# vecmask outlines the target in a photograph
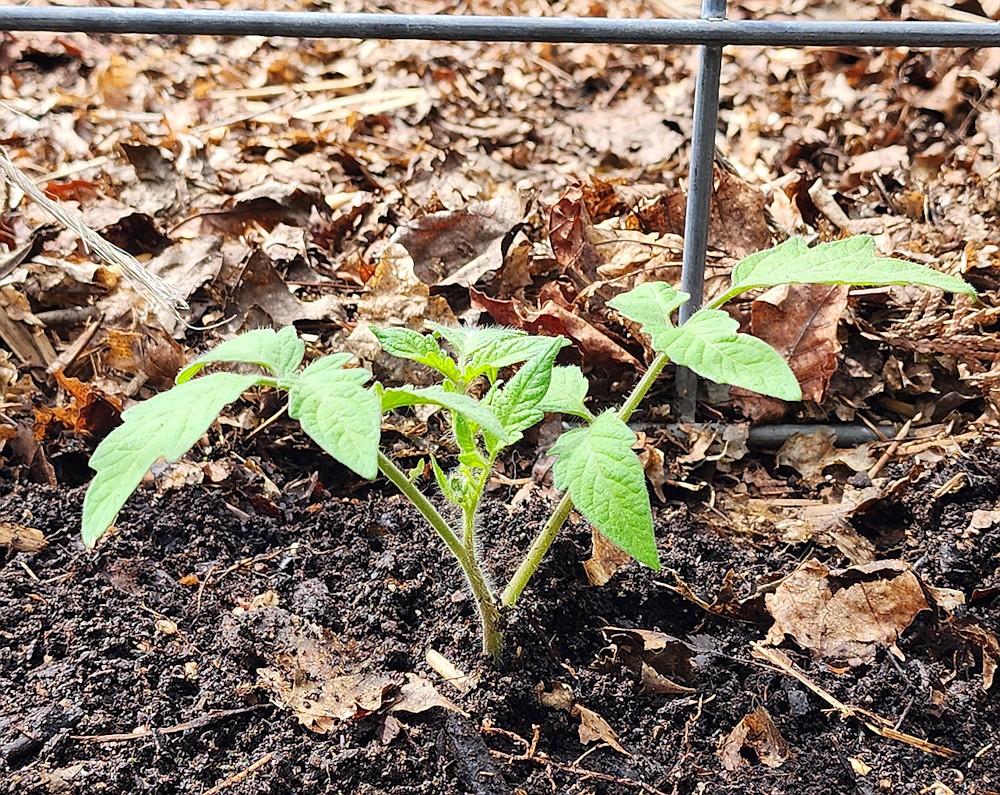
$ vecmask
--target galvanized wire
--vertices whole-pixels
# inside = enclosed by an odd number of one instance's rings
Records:
[[[339,14],[323,12],[271,12],[265,11],[23,6],[0,8],[0,31],[31,31],[241,36],[250,35],[314,38],[389,39],[726,46],[747,45],[799,47],[818,46],[1000,47],[1000,23],[972,23],[901,21],[751,21],[475,16],[380,14]]]
[[[685,321],[701,305],[709,220],[722,47],[729,45],[792,47],[1000,47],[1000,22],[975,23],[892,21],[861,22],[725,20],[726,0],[703,0],[702,20],[376,14],[124,8],[36,7],[27,6],[0,8],[0,31],[34,31],[170,35],[258,36],[322,38],[630,44],[637,45],[701,45],[697,78],[688,201],[686,214],[682,287],[693,299],[681,309],[680,320]],[[695,415],[697,379],[692,372],[682,369],[678,374],[678,413],[688,421]]]
[[[722,47],[713,45],[700,47],[693,119],[692,145],[687,202],[685,218],[681,289],[689,294],[690,300],[680,308],[679,319],[682,324],[702,305],[705,267],[711,205],[715,142],[717,126],[722,55]],[[692,371],[682,368],[677,373],[678,412],[684,420],[694,420],[696,409],[697,378]],[[725,19],[727,0],[703,0],[702,15],[706,20],[719,21]]]

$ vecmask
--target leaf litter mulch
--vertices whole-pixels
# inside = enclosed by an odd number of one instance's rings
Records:
[[[678,280],[696,52],[686,48],[90,36],[14,33],[0,38],[0,145],[27,179],[179,291],[191,307],[182,318],[153,309],[34,202],[8,190],[0,219],[0,547],[0,791],[17,792],[631,793],[1000,792],[998,688],[1000,564],[997,289],[1000,146],[1000,50],[727,49],[706,289],[715,294],[737,259],[796,234],[815,241],[871,233],[880,252],[962,275],[980,290],[979,302],[911,289],[777,288],[733,307],[735,317],[789,358],[807,400],[795,405],[704,386],[698,424],[676,424],[669,376],[639,418],[637,443],[656,501],[662,572],[625,563],[578,520],[564,533],[509,621],[506,661],[498,670],[480,660],[473,605],[429,530],[382,484],[364,485],[318,455],[265,392],[234,406],[187,461],[158,467],[95,554],[79,542],[79,509],[90,453],[127,406],[166,388],[189,355],[247,328],[295,324],[316,352],[348,349],[390,383],[428,376],[381,354],[367,326],[494,322],[572,339],[563,356],[588,372],[597,408],[616,402],[649,357],[605,301],[647,279]],[[496,579],[509,573],[551,504],[546,451],[560,420],[550,417],[497,472],[481,536]],[[854,4],[749,0],[729,6],[734,18],[998,19],[996,0]],[[696,16],[696,3],[662,0],[631,3],[463,3],[461,13]],[[390,453],[409,468],[430,454],[449,464],[455,452],[434,415],[394,416],[384,430]],[[814,423],[850,423],[872,439],[851,446]],[[797,422],[803,432],[762,448],[758,428]],[[269,8],[363,11],[366,5],[287,2]],[[383,3],[381,10],[444,13],[447,3]]]

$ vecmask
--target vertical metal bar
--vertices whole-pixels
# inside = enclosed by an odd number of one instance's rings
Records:
[[[722,48],[718,46],[702,46],[699,50],[699,63],[695,94],[691,157],[685,225],[681,289],[690,294],[691,300],[681,307],[679,317],[682,324],[701,306],[703,298],[705,263],[709,226],[721,68]],[[677,374],[677,409],[680,417],[686,421],[694,420],[696,410],[697,375],[683,367]],[[703,0],[702,19],[719,20],[725,19],[727,0]]]

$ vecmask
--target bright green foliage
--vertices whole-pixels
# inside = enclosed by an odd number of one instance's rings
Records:
[[[541,353],[523,364],[512,378],[491,396],[490,405],[508,433],[515,438],[520,438],[521,432],[540,421],[545,414],[536,407],[548,392],[555,357],[565,341],[561,338],[549,338]]]
[[[458,380],[461,376],[455,361],[443,351],[434,337],[403,328],[381,329],[370,327],[384,349],[393,356],[414,361],[433,368],[452,381]]]
[[[304,431],[315,440],[320,447],[338,461],[366,479],[374,479],[377,474],[377,460],[382,414],[379,396],[363,386],[372,376],[366,369],[346,369],[342,366],[351,358],[348,354],[335,354],[313,362],[294,379],[289,390],[289,416],[299,421]]]
[[[568,491],[575,505],[599,532],[637,560],[654,569],[660,568],[656,546],[649,498],[642,465],[632,449],[637,437],[614,411],[609,411],[600,415],[591,425],[568,431],[561,436],[549,452],[557,457],[553,469],[555,487]]]
[[[542,412],[569,414],[578,416],[588,421],[592,420],[593,416],[586,407],[584,402],[590,386],[578,366],[558,366],[553,368],[549,388],[542,400],[536,405],[536,409]]]
[[[525,335],[502,338],[488,339],[477,347],[465,353],[466,379],[486,373],[493,373],[491,380],[495,380],[497,370],[531,360],[537,357],[546,357],[555,341],[559,340],[556,350],[569,344],[568,340],[561,338],[530,336]],[[473,338],[470,343],[477,342]]]
[[[387,389],[382,390],[382,411],[386,412],[402,407],[422,404],[439,406],[447,408],[505,441],[510,441],[503,425],[491,409],[465,394],[448,391],[437,385],[418,389],[410,387]]]
[[[796,378],[783,358],[771,347],[754,336],[738,333],[738,323],[725,312],[717,309],[703,309],[694,314],[683,326],[675,327],[670,320],[670,314],[687,300],[687,296],[662,283],[646,283],[631,291],[616,297],[608,304],[628,318],[640,323],[643,332],[649,336],[655,350],[668,356],[672,362],[689,368],[701,376],[719,383],[733,385],[786,400],[801,400],[801,391]]]
[[[260,329],[251,331],[222,343],[181,370],[176,379],[178,385],[187,382],[208,364],[217,362],[254,364],[263,367],[275,378],[285,378],[295,373],[302,361],[305,349],[304,343],[298,337],[293,326],[288,326],[277,332],[270,329]]]
[[[726,294],[721,303],[751,289],[796,283],[839,284],[855,286],[914,285],[936,288],[949,292],[976,296],[974,288],[963,280],[912,262],[876,256],[875,242],[870,236],[863,235],[826,243],[809,248],[801,240],[793,238],[774,248],[753,254],[735,266],[732,276],[732,287]]]
[[[687,293],[678,291],[665,282],[646,282],[626,293],[621,294],[608,301],[608,305],[625,317],[640,324],[644,333],[651,338],[655,350],[662,350],[672,336],[671,332],[675,327],[671,320],[672,314],[691,298]]]
[[[97,473],[84,500],[83,540],[93,547],[147,471],[160,457],[175,461],[196,443],[222,409],[254,385],[275,387],[288,393],[288,414],[329,454],[364,478],[374,478],[379,469],[412,501],[457,560],[474,595],[483,625],[484,649],[495,655],[499,651],[498,603],[477,556],[477,512],[499,455],[549,412],[579,416],[586,424],[564,432],[553,446],[555,486],[567,492],[503,592],[503,605],[512,605],[538,565],[573,505],[607,538],[644,565],[660,568],[643,466],[632,448],[636,438],[625,422],[669,360],[706,378],[789,400],[801,399],[799,385],[783,358],[763,341],[739,332],[737,322],[718,307],[745,291],[787,283],[818,283],[860,285],[918,284],[969,295],[976,292],[961,280],[915,264],[876,257],[872,238],[860,237],[811,247],[794,240],[747,258],[736,266],[730,290],[677,327],[671,317],[689,298],[666,283],[646,283],[611,300],[608,305],[638,324],[659,354],[621,409],[594,416],[585,404],[589,384],[579,368],[554,365],[566,339],[534,336],[510,328],[457,328],[432,324],[429,335],[402,328],[372,330],[387,352],[430,368],[441,375],[441,383],[425,388],[369,386],[370,372],[347,366],[352,356],[339,352],[317,360],[300,371],[305,347],[292,328],[253,331],[219,345],[180,371],[177,386],[123,413],[124,422],[97,447],[91,462]],[[405,473],[378,451],[383,413],[419,403],[443,407],[457,446],[457,466],[447,474],[431,456],[433,476],[444,497],[461,511],[461,528],[452,527],[416,485],[424,463]],[[261,376],[219,372],[194,378],[209,363],[252,364],[266,370]]]
[[[789,401],[801,400],[801,389],[795,376],[782,356],[770,346],[756,337],[738,332],[738,322],[724,311],[712,309],[702,309],[696,313],[681,327],[674,329],[662,348],[657,346],[657,350],[668,355],[673,363],[687,367],[703,377],[721,384],[728,384]]]
[[[161,458],[173,462],[179,460],[205,433],[220,411],[258,381],[258,376],[215,373],[181,385],[128,409],[122,414],[123,424],[112,431],[99,445],[91,458],[90,465],[96,472],[84,499],[83,514],[83,541],[91,548],[107,530],[128,498],[139,484],[147,471]]]

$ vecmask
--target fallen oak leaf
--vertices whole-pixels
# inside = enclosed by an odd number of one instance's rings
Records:
[[[811,559],[804,562],[764,598],[766,608],[775,621],[764,642],[770,645],[779,645],[787,634],[802,647],[811,650],[817,658],[846,661],[851,667],[870,662],[879,647],[884,647],[902,660],[903,655],[895,643],[919,612],[929,609],[921,583],[908,564],[902,561],[880,561],[833,571],[817,560]]]
[[[403,246],[412,258],[416,275],[426,284],[439,286],[458,285],[469,288],[488,272],[499,270],[503,264],[505,243],[523,221],[527,202],[523,195],[513,192],[489,200],[471,203],[460,209],[431,213],[413,220],[398,229],[389,241]]]

